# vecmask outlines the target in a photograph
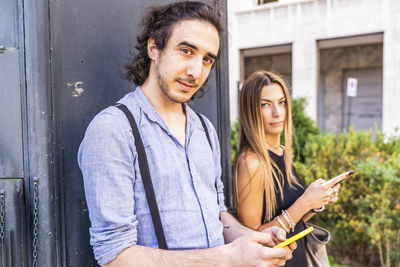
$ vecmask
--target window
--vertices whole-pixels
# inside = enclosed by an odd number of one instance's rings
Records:
[[[258,0],[258,4],[260,5],[273,2],[278,2],[278,0]]]

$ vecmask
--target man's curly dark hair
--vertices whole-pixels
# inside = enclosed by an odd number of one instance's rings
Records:
[[[148,56],[147,49],[147,42],[149,38],[154,38],[157,49],[162,51],[168,41],[173,28],[178,22],[185,20],[200,20],[209,22],[216,28],[220,36],[223,29],[218,10],[204,3],[191,1],[182,1],[173,3],[163,6],[154,7],[150,8],[147,14],[143,18],[141,22],[143,29],[137,38],[137,43],[135,47],[138,52],[131,63],[125,65],[124,78],[138,85],[142,85],[147,78],[148,78],[151,60]]]

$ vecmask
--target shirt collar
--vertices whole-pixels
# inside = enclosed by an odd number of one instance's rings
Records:
[[[151,121],[156,122],[162,125],[164,125],[164,124],[161,118],[157,112],[144,94],[142,90],[141,86],[137,86],[135,92],[134,90],[135,99],[137,103],[140,108],[146,115]]]
[[[141,109],[146,115],[148,119],[161,125],[167,129],[167,128],[163,120],[144,94],[142,90],[141,86],[137,86],[135,91],[132,93],[136,96],[135,98],[137,103]],[[183,104],[186,114],[187,122],[187,126],[185,127],[188,127],[192,125],[198,128],[202,128],[201,122],[200,121],[195,113],[187,104]]]
[[[185,103],[186,110],[187,122],[187,126],[190,125],[194,126],[192,127],[200,128],[202,129],[203,127],[195,111],[192,109],[186,104]]]

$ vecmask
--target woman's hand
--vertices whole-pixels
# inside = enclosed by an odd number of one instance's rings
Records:
[[[332,184],[327,182],[323,179],[319,178],[308,186],[308,187],[304,193],[300,198],[308,210],[314,209],[318,209],[325,205],[333,203],[337,201],[337,196],[335,191],[336,186],[332,187]]]
[[[334,190],[333,194],[332,194],[330,199],[328,203],[327,204],[329,205],[334,203],[338,201],[339,194],[339,190],[341,186],[341,185],[339,182],[337,185],[333,186],[333,190]]]

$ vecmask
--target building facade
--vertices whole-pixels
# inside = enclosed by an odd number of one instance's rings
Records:
[[[245,0],[239,1],[229,0],[228,4],[230,76],[230,96],[231,122],[236,120],[238,113],[238,94],[241,84],[250,72],[260,69],[272,70],[282,75],[289,85],[293,97],[305,97],[307,101],[306,113],[324,130],[338,133],[349,126],[353,126],[357,130],[367,130],[377,127],[389,135],[394,133],[396,127],[400,127],[400,38],[400,2],[395,0],[291,0],[265,1]]]

